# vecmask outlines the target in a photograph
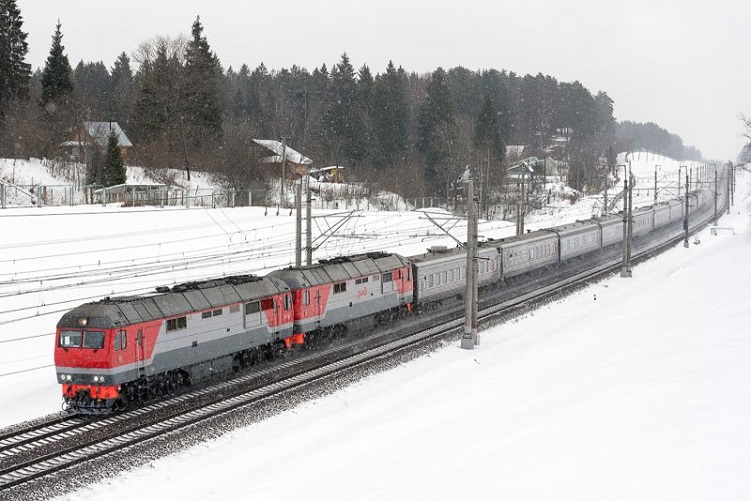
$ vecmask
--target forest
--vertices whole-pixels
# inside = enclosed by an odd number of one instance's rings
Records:
[[[264,154],[252,139],[277,139],[314,160],[314,167],[346,166],[348,179],[372,183],[405,196],[444,196],[452,182],[469,166],[492,187],[506,183],[508,169],[517,159],[507,154],[507,145],[524,145],[524,156],[551,157],[565,167],[569,185],[580,191],[598,190],[618,151],[646,149],[679,159],[701,160],[701,152],[683,144],[682,139],[652,123],[617,122],[613,115],[614,103],[604,90],[593,93],[577,81],[564,83],[549,75],[523,75],[496,69],[439,68],[422,75],[390,62],[385,69],[370,69],[365,63],[356,68],[347,52],[334,61],[309,70],[301,67],[270,69],[263,64],[225,69],[205,36],[199,16],[191,26],[189,36],[157,37],[143,42],[129,54],[123,50],[109,69],[103,62],[78,62],[73,68],[65,51],[63,27],[58,22],[44,68],[33,70],[25,61],[27,48],[21,13],[14,0],[0,0],[0,149],[0,158],[66,158],[62,145],[83,121],[117,122],[133,142],[127,163],[157,170],[167,168],[208,171],[220,175],[228,187],[245,191],[279,173],[259,161]],[[104,153],[91,162],[89,182],[102,181],[98,173],[109,156]]]

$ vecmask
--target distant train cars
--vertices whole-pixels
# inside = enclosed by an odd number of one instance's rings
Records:
[[[112,297],[79,306],[63,315],[56,328],[55,364],[65,406],[83,412],[102,413],[172,393],[178,388],[237,370],[301,344],[307,344],[352,330],[368,333],[374,325],[412,311],[430,309],[448,299],[463,296],[466,285],[466,255],[464,247],[433,246],[423,254],[407,257],[385,252],[374,252],[323,260],[314,265],[276,270],[263,277],[244,275],[158,288],[155,293],[126,297]],[[574,259],[580,259],[623,242],[623,216],[609,216],[536,231],[520,236],[482,242],[478,246],[479,286],[502,286],[507,279],[540,272]],[[633,236],[637,239],[684,217],[685,202],[678,200],[633,211]],[[714,200],[711,195],[698,191],[690,196],[690,211],[706,214]]]

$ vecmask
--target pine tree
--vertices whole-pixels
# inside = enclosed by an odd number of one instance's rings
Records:
[[[61,25],[58,21],[52,41],[52,45],[49,56],[46,61],[42,76],[42,104],[46,107],[50,104],[61,104],[67,101],[73,90],[72,71],[67,55],[65,55],[62,40]]]
[[[181,83],[182,67],[175,53],[170,53],[169,41],[163,40],[156,43],[154,60],[147,60],[142,62],[138,76],[139,88],[134,108],[133,117],[135,122],[134,136],[143,141],[148,141],[160,138],[166,139],[169,153],[175,152],[178,139],[180,122],[179,115],[182,91]]]
[[[26,41],[27,33],[23,31],[23,20],[15,0],[0,0],[0,117],[1,119],[8,102],[15,99],[28,99],[31,74],[31,65],[25,62],[25,58],[28,51],[28,45]]]
[[[376,79],[373,92],[373,111],[374,133],[376,144],[374,159],[376,164],[380,167],[391,169],[397,166],[404,155],[407,147],[408,121],[408,106],[406,100],[406,77],[401,69],[397,70],[392,61],[388,62],[385,74],[379,75]]]
[[[119,145],[117,136],[113,130],[108,135],[107,149],[103,167],[103,184],[106,186],[112,186],[126,183],[127,178],[126,173],[126,168],[123,161]]]
[[[197,17],[192,27],[192,38],[187,44],[185,56],[184,119],[189,126],[191,139],[194,145],[198,147],[220,136],[222,128],[221,83],[222,71],[219,59],[211,50],[207,40],[203,35],[203,27],[200,22],[200,17]]]
[[[474,145],[479,151],[480,156],[484,162],[491,163],[497,165],[502,162],[505,154],[505,145],[502,140],[496,111],[490,96],[486,93],[483,100],[483,105],[475,123]]]
[[[457,131],[455,121],[455,107],[447,81],[446,72],[440,67],[433,72],[427,87],[427,95],[420,111],[417,142],[417,150],[423,154],[425,163],[425,170],[424,174],[426,186],[431,194],[438,195],[442,194],[456,166],[452,165],[455,161],[453,148],[457,139]]]
[[[325,118],[326,137],[330,156],[333,161],[339,163],[347,163],[351,165],[359,165],[367,156],[368,148],[363,107],[358,96],[358,90],[354,69],[346,53],[343,53],[339,63],[334,66],[331,73],[330,105]]]
[[[475,123],[474,138],[474,143],[479,159],[478,165],[481,169],[482,177],[485,181],[485,186],[497,186],[505,179],[505,170],[503,164],[505,153],[505,145],[502,138],[496,111],[489,94],[485,93],[482,107]],[[483,197],[483,206],[486,206],[489,190],[485,189],[482,193]]]
[[[135,82],[130,65],[130,59],[124,51],[116,59],[110,72],[110,92],[108,106],[108,116],[111,120],[116,121],[122,126],[127,126],[133,109],[135,98]]]

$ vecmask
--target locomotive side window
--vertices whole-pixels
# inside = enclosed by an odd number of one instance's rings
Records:
[[[335,294],[340,293],[342,293],[346,291],[346,282],[341,282],[343,283],[338,283],[334,284],[334,292]]]
[[[114,347],[115,351],[119,351],[125,349],[127,345],[127,336],[125,330],[121,330],[115,334],[114,343]]]
[[[303,297],[302,302],[304,306],[310,305],[310,292],[309,290],[305,290],[303,294]]]
[[[383,283],[387,283],[393,281],[393,278],[391,273],[389,271],[388,273],[384,273],[382,276],[382,281]]]
[[[184,316],[176,318],[167,320],[167,330],[168,332],[177,330],[187,328],[187,317]]]
[[[263,298],[261,302],[261,309],[265,311],[270,310],[275,310],[275,304],[273,298]]]
[[[245,314],[248,315],[255,313],[259,313],[260,311],[260,303],[257,301],[253,301],[255,302],[250,302],[245,304]]]
[[[292,301],[291,296],[288,294],[283,297],[283,305],[285,310],[290,310],[292,306]]]

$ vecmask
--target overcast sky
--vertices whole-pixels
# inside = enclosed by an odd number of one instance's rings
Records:
[[[548,74],[562,81],[578,80],[592,92],[605,91],[614,101],[617,120],[650,121],[682,137],[685,143],[698,147],[707,159],[734,161],[744,143],[740,113],[751,115],[751,67],[748,62],[751,45],[751,2],[744,0],[633,0],[617,3],[606,0],[521,0],[512,3],[483,0],[446,1],[372,0],[368,2],[348,0],[252,2],[229,0],[135,0],[112,2],[97,0],[17,0],[29,38],[28,60],[34,69],[44,66],[57,20],[62,23],[63,43],[71,63],[103,61],[109,69],[117,55],[124,51],[131,55],[140,43],[159,35],[189,35],[193,21],[200,14],[206,38],[226,69],[246,63],[252,69],[263,61],[269,69],[288,68],[295,64],[311,70],[325,62],[329,68],[346,51],[356,69],[366,63],[374,73],[383,72],[389,60],[409,71],[430,72],[440,65],[446,69],[460,65],[472,70],[495,68],[523,74]]]

